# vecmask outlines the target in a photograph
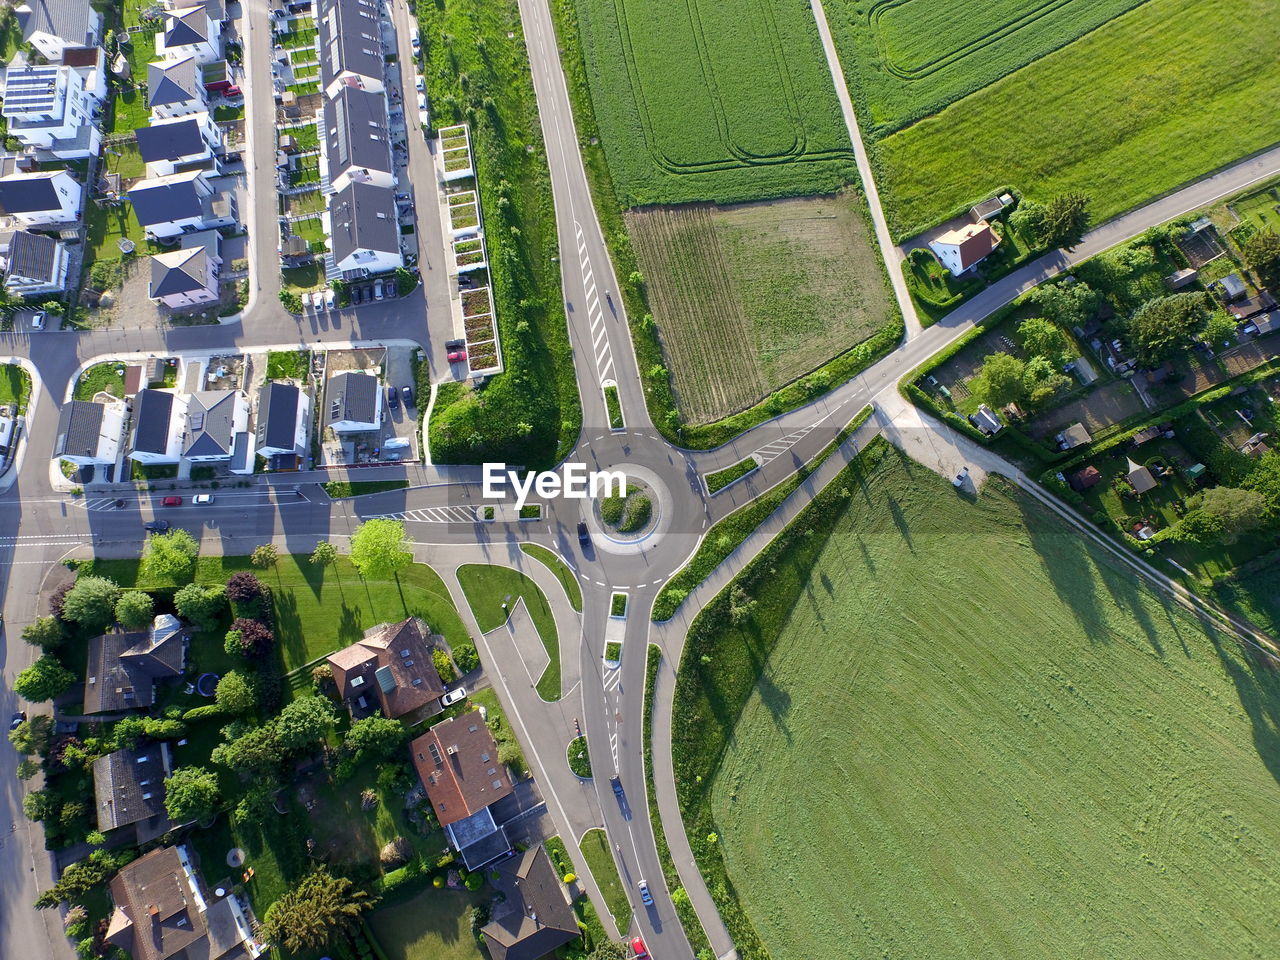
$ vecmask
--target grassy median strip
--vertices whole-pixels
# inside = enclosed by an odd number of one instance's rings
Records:
[[[606,403],[611,429],[620,429],[624,428],[624,422],[617,387],[611,385],[604,388],[604,396]]]
[[[699,584],[771,514],[854,432],[870,417],[873,408],[866,406],[817,456],[788,479],[719,521],[708,530],[694,556],[668,583],[655,601],[652,618],[657,623],[671,618],[690,591]]]
[[[409,488],[409,481],[402,479],[397,480],[373,481],[330,481],[324,484],[324,489],[331,499],[341,499]]]
[[[568,745],[566,753],[568,766],[575,775],[584,779],[592,779],[592,771],[587,740],[585,736],[579,736],[572,740]]]
[[[632,911],[604,830],[597,828],[587,831],[580,843],[580,849],[609,909],[621,931],[626,931],[630,926]]]
[[[706,475],[706,481],[709,492],[713,494],[726,487],[756,469],[758,465],[751,456],[729,467],[713,473]]]
[[[523,543],[520,550],[541,562],[553,572],[561,583],[574,610],[581,613],[583,607],[582,591],[578,579],[568,564],[552,551],[537,544]]]
[[[538,586],[524,574],[511,568],[498,565],[467,564],[457,569],[457,577],[481,630],[486,633],[505,623],[517,600],[522,597],[551,661],[537,683],[537,691],[544,700],[553,701],[561,697],[561,677],[557,630],[548,601]]]

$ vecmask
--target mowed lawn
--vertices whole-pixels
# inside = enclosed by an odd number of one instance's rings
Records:
[[[876,146],[880,185],[892,231],[899,237],[911,236],[1007,184],[1038,200],[1072,189],[1091,195],[1097,223],[1280,140],[1280,55],[1280,23],[1271,0],[1151,0],[1076,42],[947,107],[939,113],[882,140]]]
[[[626,221],[646,283],[648,301],[662,336],[680,410],[691,423],[710,422],[750,406],[775,390],[869,337],[890,321],[894,310],[859,194],[849,191],[835,195],[726,206],[690,205],[629,211]]]
[[[370,916],[370,926],[388,960],[487,960],[488,955],[477,942],[470,929],[470,908],[485,898],[480,894],[443,889],[429,888],[408,898],[395,899],[378,907]]]
[[[755,0],[687,3],[682,0],[573,0],[593,106],[618,198],[624,207],[703,200],[727,202],[833,191],[856,177],[851,150],[808,4]]]
[[[892,452],[850,493],[742,713],[711,790],[719,844],[737,893],[775,960],[883,957],[980,957],[1235,958],[1273,955],[1279,940],[1280,881],[1273,866],[1280,843],[1280,675],[1255,667],[1228,638],[1215,635],[1088,549],[1076,533],[997,480],[972,504],[932,473]]]
[[[549,658],[549,663],[537,683],[537,691],[544,700],[553,701],[561,697],[561,674],[558,635],[552,611],[546,597],[534,581],[515,569],[499,565],[466,564],[457,569],[457,578],[481,630],[486,633],[504,624],[518,601],[522,597]]]

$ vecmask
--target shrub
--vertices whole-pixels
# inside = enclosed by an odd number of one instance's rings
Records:
[[[406,838],[398,836],[391,841],[384,845],[380,853],[380,862],[384,867],[397,868],[408,862],[413,856],[414,850],[412,844]]]
[[[252,683],[243,675],[233,670],[222,676],[217,685],[215,695],[217,704],[228,712],[235,714],[242,714],[251,711],[255,704],[255,696]]]
[[[70,622],[65,612],[65,600],[67,595],[75,585],[75,581],[69,581],[62,584],[54,590],[50,596],[49,602],[51,614],[57,619],[64,622]]]
[[[241,571],[232,575],[226,583],[226,597],[234,603],[244,603],[259,599],[265,595],[265,587],[253,573],[246,571]]]
[[[447,654],[438,648],[432,651],[432,658],[434,666],[442,681],[447,684],[452,682],[457,679],[457,674]]]
[[[103,628],[112,622],[115,612],[115,605],[121,594],[121,587],[105,577],[79,577],[74,586],[67,592],[63,601],[62,616],[66,619],[74,621],[88,629],[95,630]]]
[[[219,704],[213,703],[192,708],[186,711],[182,716],[183,722],[192,723],[205,719],[222,717],[226,715],[226,710]]]
[[[151,624],[154,616],[154,602],[151,596],[143,591],[134,590],[123,593],[115,605],[115,615],[118,622],[127,629],[134,630],[139,630]]]
[[[206,630],[214,627],[226,604],[226,592],[223,586],[203,586],[193,583],[180,588],[174,595],[174,604],[179,616],[191,623],[199,629]]]
[[[53,651],[65,641],[65,632],[62,623],[54,616],[39,617],[27,625],[22,632],[22,638],[26,643],[38,647],[44,651]]]
[[[253,566],[264,569],[269,568],[274,566],[278,560],[278,551],[274,544],[264,544],[255,548],[251,555],[250,561]]]
[[[475,645],[468,641],[462,641],[452,647],[452,658],[458,669],[464,674],[472,672],[480,666],[480,660]]]
[[[194,573],[198,552],[198,542],[185,530],[176,528],[163,533],[153,533],[147,539],[143,556],[142,569],[152,578],[172,581],[189,579]]]
[[[265,625],[259,621],[241,617],[234,620],[225,638],[224,648],[228,654],[242,656],[249,659],[262,659],[269,655],[275,640],[273,632]]]

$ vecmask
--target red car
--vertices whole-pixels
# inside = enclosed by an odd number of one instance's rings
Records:
[[[181,505],[183,501],[181,496],[167,496],[162,499],[162,506],[168,507]]]
[[[642,938],[638,937],[632,939],[631,946],[634,953],[635,960],[642,960],[649,957]]]
[[[467,354],[465,350],[456,350],[448,353],[447,356],[448,361],[452,363],[464,361],[467,359]]]

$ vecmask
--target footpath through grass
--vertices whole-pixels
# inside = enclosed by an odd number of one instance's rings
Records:
[[[575,611],[581,612],[583,608],[583,601],[581,587],[577,577],[567,563],[551,550],[536,544],[522,542],[521,551],[536,559],[548,567],[562,584],[570,603]]]
[[[536,690],[544,700],[553,701],[561,697],[561,675],[558,637],[552,612],[545,595],[531,579],[514,569],[498,565],[467,564],[458,568],[457,577],[482,632],[489,632],[505,623],[519,598],[523,598],[550,660],[546,669],[537,682]]]
[[[1267,954],[1276,940],[1273,924],[1257,922],[1280,908],[1272,855],[1280,841],[1279,675],[1252,662],[1235,643],[1156,594],[1013,486],[992,478],[976,502],[878,440],[738,581],[755,606],[733,618],[729,590],[703,610],[690,632],[676,692],[674,750],[680,795],[691,842],[744,958],[864,957],[869,956],[1067,956],[1225,958]],[[835,875],[842,883],[798,881]]]
[[[625,889],[622,885],[607,835],[603,829],[595,828],[584,834],[580,843],[580,849],[601,892],[604,899],[620,930],[625,932],[631,923],[632,911]]]

